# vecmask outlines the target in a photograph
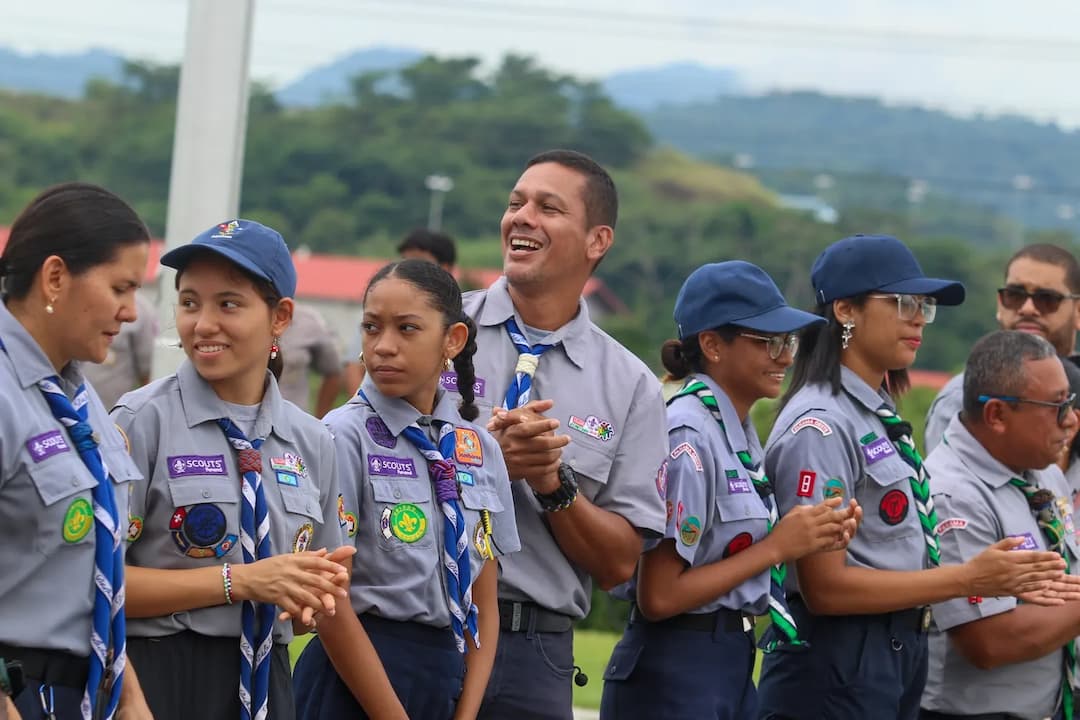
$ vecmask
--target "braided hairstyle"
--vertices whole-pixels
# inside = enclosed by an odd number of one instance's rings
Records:
[[[437,264],[417,259],[408,259],[392,263],[382,268],[374,275],[365,292],[364,299],[365,305],[369,293],[381,281],[387,278],[397,278],[408,282],[426,295],[432,307],[442,313],[444,330],[460,321],[468,327],[468,336],[462,351],[452,360],[458,379],[458,391],[462,400],[459,410],[461,417],[468,421],[476,420],[480,411],[475,402],[475,371],[473,359],[477,349],[476,339],[477,331],[475,323],[463,312],[461,291],[454,277]]]

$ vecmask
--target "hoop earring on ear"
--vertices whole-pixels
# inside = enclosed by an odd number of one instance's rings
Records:
[[[849,320],[843,324],[843,331],[841,337],[842,349],[847,350],[853,335],[853,329],[855,325],[853,321]]]
[[[280,348],[279,345],[280,337],[275,337],[272,342],[270,350],[270,359],[276,359],[278,356]]]

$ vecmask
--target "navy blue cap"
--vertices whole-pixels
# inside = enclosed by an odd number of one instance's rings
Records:
[[[965,288],[961,282],[926,277],[911,251],[899,240],[892,236],[856,235],[838,241],[826,248],[817,258],[812,268],[811,279],[817,301],[822,304],[871,292],[923,295],[933,297],[942,305],[959,305],[965,300]]]
[[[219,254],[254,275],[269,281],[284,299],[295,296],[297,276],[290,252],[281,234],[274,230],[257,222],[243,219],[237,219],[217,225],[203,232],[188,244],[165,253],[160,260],[161,264],[176,269],[184,268],[196,253],[206,250]]]
[[[760,268],[746,261],[728,261],[701,266],[691,273],[681,288],[675,303],[674,317],[681,340],[703,331],[727,325],[732,325],[767,333],[782,333],[791,332],[813,324],[826,321],[820,316],[789,307],[771,277]]]

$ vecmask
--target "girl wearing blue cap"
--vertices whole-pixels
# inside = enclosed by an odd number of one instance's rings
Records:
[[[823,319],[788,306],[768,274],[750,263],[734,261],[702,266],[691,274],[680,291],[674,311],[681,339],[665,342],[661,356],[671,378],[684,383],[668,404],[669,456],[657,479],[657,491],[667,502],[667,529],[663,538],[649,543],[629,588],[634,604],[629,624],[606,669],[601,719],[680,717],[751,720],[757,716],[757,695],[752,676],[755,656],[754,616],[768,614],[787,632],[775,642],[797,646],[802,642],[785,604],[781,589],[787,563],[814,552],[843,549],[856,529],[860,512],[854,500],[841,509],[841,498],[826,499],[777,520],[771,484],[761,468],[763,452],[748,413],[756,399],[779,396],[784,376],[799,348],[799,332]]]
[[[282,361],[276,343],[291,319],[296,276],[288,249],[278,233],[253,221],[237,220],[208,229],[189,244],[164,254],[160,262],[177,270],[176,327],[187,358],[175,373],[121,397],[112,414],[144,479],[133,481],[128,526],[128,643],[131,656],[146,669],[145,692],[156,719],[227,718],[287,720],[295,715],[287,645],[294,635],[287,618],[311,623],[313,611],[333,612],[335,599],[346,596],[347,571],[340,563],[353,553],[342,545],[333,439],[323,425],[281,397],[275,375]]]
[[[11,688],[5,671],[0,696],[0,717],[4,717],[8,692],[15,692],[14,705],[24,720],[84,720],[93,712],[95,718],[149,718],[149,713],[125,651],[124,544],[129,489],[139,475],[96,392],[83,376],[81,362],[102,362],[122,325],[136,320],[135,292],[145,275],[149,238],[145,225],[126,202],[103,188],[82,183],[67,183],[49,188],[33,199],[14,222],[0,261],[0,541],[0,665],[22,666],[22,687]]]
[[[853,236],[830,245],[816,260],[810,275],[823,322],[806,330],[792,381],[766,445],[765,471],[773,481],[781,515],[832,498],[856,499],[865,512],[864,522],[846,549],[804,556],[786,581],[788,607],[807,646],[783,646],[765,656],[759,686],[762,718],[916,718],[926,677],[929,604],[955,598],[1031,593],[1024,598],[1033,602],[1060,602],[1042,594],[1048,581],[1061,577],[1062,559],[1053,552],[1007,552],[1023,543],[1023,538],[1000,541],[962,566],[939,566],[937,518],[921,458],[911,439],[911,426],[899,417],[893,398],[908,388],[907,368],[914,362],[926,325],[934,321],[938,305],[958,305],[965,297],[961,283],[925,277],[912,253],[897,239],[885,236]],[[783,626],[772,625],[764,638],[767,645],[784,639]]]
[[[510,482],[498,443],[475,421],[479,411],[474,402],[476,326],[463,312],[461,294],[455,279],[438,265],[420,260],[407,260],[384,267],[372,279],[364,295],[362,358],[368,373],[351,402],[325,416],[337,446],[347,534],[358,550],[351,570],[351,609],[319,621],[319,636],[307,645],[294,673],[299,720],[378,717],[441,720],[475,718],[491,673],[499,631],[497,596],[498,557],[519,549]],[[445,389],[442,384],[458,387],[461,400]]]

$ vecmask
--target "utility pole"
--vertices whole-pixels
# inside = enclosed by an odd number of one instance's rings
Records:
[[[450,177],[434,174],[426,177],[425,185],[431,192],[429,210],[428,229],[434,231],[441,231],[442,221],[442,212],[445,194],[451,191],[455,185]]]
[[[166,223],[166,251],[186,243],[211,225],[236,218],[238,213],[247,120],[250,54],[255,0],[189,0],[184,60],[181,67]],[[151,375],[156,378],[173,373],[183,358],[175,326],[175,272],[162,266],[157,277],[157,313],[161,330],[155,346]]]

